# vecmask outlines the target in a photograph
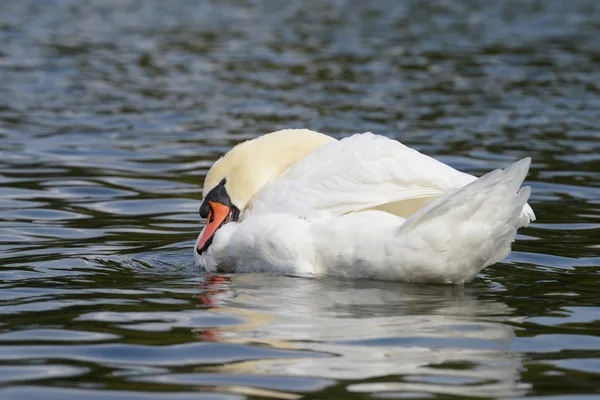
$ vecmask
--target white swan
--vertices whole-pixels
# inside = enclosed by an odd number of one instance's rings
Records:
[[[370,133],[359,134],[340,140],[309,130],[282,130],[237,145],[211,167],[205,181],[200,215],[208,221],[194,245],[195,264],[208,271],[239,272],[267,272],[397,280],[412,282],[461,284],[472,280],[478,272],[508,255],[518,227],[527,226],[536,216],[526,202],[530,194],[529,186],[519,189],[529,169],[530,159],[526,158],[503,170],[496,170],[478,179],[409,148],[394,140]]]

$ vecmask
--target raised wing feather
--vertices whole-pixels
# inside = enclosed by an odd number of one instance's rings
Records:
[[[268,184],[256,195],[249,213],[255,215],[270,213],[285,213],[307,218],[323,216],[334,216],[376,207],[381,205],[415,199],[424,199],[437,198],[449,190],[463,186],[475,180],[473,176],[458,171],[449,166],[409,148],[394,140],[370,133],[355,135],[326,145],[317,149]]]

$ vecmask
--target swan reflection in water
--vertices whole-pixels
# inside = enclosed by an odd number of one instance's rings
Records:
[[[246,323],[213,329],[196,329],[195,333],[199,340],[260,345],[283,349],[307,350],[307,358],[253,360],[212,367],[213,372],[236,374],[253,374],[287,376],[307,376],[349,381],[346,390],[357,392],[422,392],[469,396],[488,396],[499,397],[523,395],[529,386],[520,382],[521,355],[509,349],[515,332],[509,322],[518,320],[507,305],[498,301],[478,298],[474,287],[413,285],[399,283],[360,280],[310,279],[248,274],[232,276],[207,276],[203,285],[206,290],[199,296],[203,304],[215,312],[240,316]],[[361,382],[376,377],[378,382]],[[310,351],[320,353],[310,358]]]

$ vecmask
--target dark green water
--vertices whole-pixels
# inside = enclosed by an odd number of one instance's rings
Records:
[[[81,1],[3,0],[0,9],[0,399],[93,399],[314,398],[318,399],[516,397],[596,399],[600,391],[600,1],[304,1]],[[538,221],[520,234],[508,259],[489,268],[467,287],[428,286],[383,282],[306,279],[262,275],[204,276],[193,267],[191,248],[202,224],[197,213],[204,174],[217,157],[239,141],[284,127],[307,127],[337,136],[367,131],[388,135],[467,172],[479,175],[529,155],[534,159],[528,180]]]

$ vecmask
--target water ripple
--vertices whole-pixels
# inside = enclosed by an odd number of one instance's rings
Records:
[[[434,2],[337,0],[296,2],[243,1],[215,2],[112,0],[100,2],[21,0],[0,4],[0,265],[0,397],[18,399],[341,398],[388,397],[423,398],[471,397],[596,398],[600,385],[598,361],[600,189],[598,166],[600,103],[600,11],[599,2],[442,0]],[[198,214],[204,177],[214,161],[238,142],[286,127],[315,129],[339,138],[351,133],[370,131],[391,137],[476,176],[530,155],[534,161],[527,179],[538,221],[519,233],[509,258],[484,270],[471,286],[451,287],[258,275],[200,275],[193,265],[191,249],[202,224]]]

